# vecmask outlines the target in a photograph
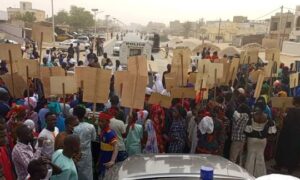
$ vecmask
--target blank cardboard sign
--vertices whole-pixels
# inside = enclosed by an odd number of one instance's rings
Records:
[[[294,107],[293,101],[293,97],[272,97],[271,99],[272,107],[275,108],[289,108]]]
[[[9,49],[11,52],[12,58],[12,62],[16,62],[22,59],[21,46],[20,44],[0,44],[0,58],[1,60],[5,60],[7,64],[10,64],[9,57]]]
[[[298,86],[299,82],[299,73],[292,73],[294,74],[290,74],[290,88],[294,88]]]
[[[188,98],[195,99],[196,95],[196,90],[195,92],[194,88],[180,88],[179,87],[171,89],[171,94],[172,98]]]
[[[226,84],[229,84],[230,81],[234,81],[234,80],[236,77],[238,70],[240,59],[238,58],[234,58],[231,63],[230,66],[228,74],[226,78]]]
[[[249,77],[249,79],[252,81],[250,82],[257,83],[258,78],[261,72],[261,70],[258,70],[250,72]]]
[[[197,74],[197,77],[195,86],[195,90],[198,91],[201,89],[206,89],[208,84],[207,85],[208,81],[208,77],[209,78],[208,74]]]
[[[174,73],[167,73],[169,74],[165,74],[165,78],[166,90],[169,91],[177,85],[176,82],[177,81],[175,76],[177,75]]]
[[[75,78],[77,86],[77,88],[84,88],[84,83],[83,83],[86,78],[92,78],[90,77],[89,77],[85,74],[88,74],[85,72],[89,72],[89,71],[91,67],[76,67],[75,70]]]
[[[73,94],[77,92],[76,83],[75,78],[72,76],[54,76],[50,77],[50,89],[51,95],[63,95],[63,83],[65,88],[64,87],[65,94]]]
[[[265,72],[261,71],[258,78],[254,94],[254,96],[256,99],[260,97],[260,95],[261,91],[265,76],[264,77],[264,73]]]
[[[11,94],[12,95],[16,98],[23,98],[23,94],[27,87],[26,81],[19,75],[19,74],[15,73],[13,75],[13,81],[14,83],[12,83],[12,76],[11,74],[7,74],[0,76],[1,80],[2,79],[9,90]],[[14,84],[14,86],[12,85]]]
[[[170,108],[172,100],[172,98],[168,96],[161,95],[160,93],[152,93],[149,99],[148,103],[151,104],[158,104],[165,108]]]
[[[148,83],[147,62],[144,56],[136,56],[136,57],[132,57],[128,59],[128,72],[127,79],[123,85],[122,96],[122,101],[121,99],[122,106],[137,109],[143,109],[144,105],[145,90]]]
[[[264,67],[264,71],[265,77],[271,77],[273,74],[272,70],[273,71],[274,70],[273,65],[274,67],[274,61],[269,61],[267,65],[265,66]]]
[[[122,97],[121,98],[122,93],[122,89],[125,82],[127,81],[129,72],[127,71],[118,71],[114,73],[114,84],[115,92],[121,99]]]
[[[65,70],[63,68],[59,67],[50,67],[52,68],[46,67],[40,67],[40,73],[41,77],[45,77],[58,76],[65,76],[66,74]]]
[[[84,83],[83,100],[85,102],[102,103],[106,103],[108,101],[110,89],[109,90],[110,85],[111,75],[111,70],[105,70],[97,68],[88,68],[91,70],[86,69],[85,74],[84,76],[89,77],[82,82]],[[93,77],[95,78],[90,78]]]
[[[32,60],[24,59],[19,61],[18,62],[17,64],[18,68],[18,74],[26,78],[27,74],[26,70],[28,66],[28,77],[33,78],[38,78],[39,74],[38,69],[39,71],[39,62],[36,60]]]
[[[52,94],[51,95],[50,82],[50,77],[41,77],[41,79],[43,86],[44,94],[45,98],[47,98],[51,96]]]
[[[265,60],[269,61],[273,61],[280,62],[280,50],[276,48],[272,48],[270,49],[266,49],[265,52]]]
[[[176,85],[179,86],[185,86],[187,82],[188,76],[188,68],[191,56],[191,52],[188,48],[178,47],[180,48],[176,48],[173,52],[172,67],[171,72],[175,74],[174,78],[178,80],[176,80]]]
[[[41,33],[43,33],[43,42],[49,42],[49,43],[53,42],[53,31],[52,27],[44,26],[37,24],[33,24],[32,29],[32,39],[37,42],[40,43],[41,41]]]
[[[259,62],[258,61],[259,50],[255,48],[252,48],[245,51],[242,51],[241,54],[240,59],[241,57],[241,64],[248,64],[248,60],[250,64],[255,63]]]
[[[195,84],[196,83],[197,73],[190,73],[188,76],[188,83],[193,84]]]

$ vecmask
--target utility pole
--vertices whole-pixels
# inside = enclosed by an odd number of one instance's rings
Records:
[[[278,42],[278,48],[282,47],[281,46],[281,32],[282,22],[283,10],[283,6],[281,6],[280,21],[279,21],[278,36],[277,38]]]
[[[218,35],[218,44],[220,40],[220,35],[221,23],[221,19],[220,17],[219,22]]]
[[[55,27],[54,14],[54,9],[53,0],[51,0],[52,14],[52,22],[53,36],[53,45],[55,45]]]

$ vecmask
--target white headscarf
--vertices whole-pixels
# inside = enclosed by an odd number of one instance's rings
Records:
[[[24,103],[25,106],[29,107],[29,105],[34,109],[35,109],[37,105],[37,101],[35,97],[31,97],[27,98],[28,97],[24,98],[25,102]]]
[[[200,122],[198,126],[199,129],[201,133],[201,134],[205,135],[203,134],[212,134],[214,129],[214,125],[213,120],[211,117],[207,116],[203,118]]]
[[[34,131],[35,131],[35,124],[33,120],[29,119],[26,120],[26,122],[25,120],[23,124],[25,125],[30,129]]]
[[[148,116],[149,112],[148,114],[148,111],[144,110],[142,111],[138,111],[137,114],[137,122],[135,122],[141,125],[143,125],[145,121]]]
[[[155,75],[156,79],[154,84],[152,88],[153,92],[161,93],[164,89],[160,75],[158,73],[156,74]]]

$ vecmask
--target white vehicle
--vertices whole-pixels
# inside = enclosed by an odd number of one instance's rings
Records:
[[[143,40],[135,41],[129,41],[125,40],[127,41],[123,41],[119,49],[119,59],[121,64],[123,65],[127,65],[128,61],[127,63],[129,57],[134,56],[144,55],[145,56],[147,60],[151,60],[151,53],[152,47],[151,43],[148,42]]]
[[[76,47],[79,42],[80,44],[80,51],[85,51],[85,47],[90,47],[90,44],[88,43],[82,43],[77,39],[70,39],[59,43],[57,47],[59,47],[57,48],[63,51],[67,51],[70,46],[70,44],[73,44],[73,47]]]
[[[114,46],[113,49],[113,56],[119,56],[120,50],[121,44],[122,46],[123,41],[117,41]]]
[[[77,39],[78,39],[80,43],[89,43],[90,41],[89,37],[87,36],[78,36]]]

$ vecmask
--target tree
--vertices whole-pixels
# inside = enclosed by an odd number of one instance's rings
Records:
[[[55,23],[58,24],[68,24],[69,20],[69,16],[68,12],[67,12],[64,10],[60,11],[57,13],[58,14],[54,16]]]
[[[182,33],[184,33],[184,37],[187,38],[188,38],[192,27],[192,23],[188,21],[184,23],[183,24],[183,28],[184,32]]]
[[[31,23],[37,20],[36,19],[36,18],[34,13],[32,12],[26,12],[23,14],[22,14],[19,12],[15,14],[13,18],[13,19],[17,20],[21,20],[22,21]]]
[[[83,8],[77,7],[72,5],[69,14],[69,21],[68,21],[70,26],[74,27],[76,29],[81,29],[93,26],[94,25],[94,21],[93,16],[89,11],[87,11]]]

